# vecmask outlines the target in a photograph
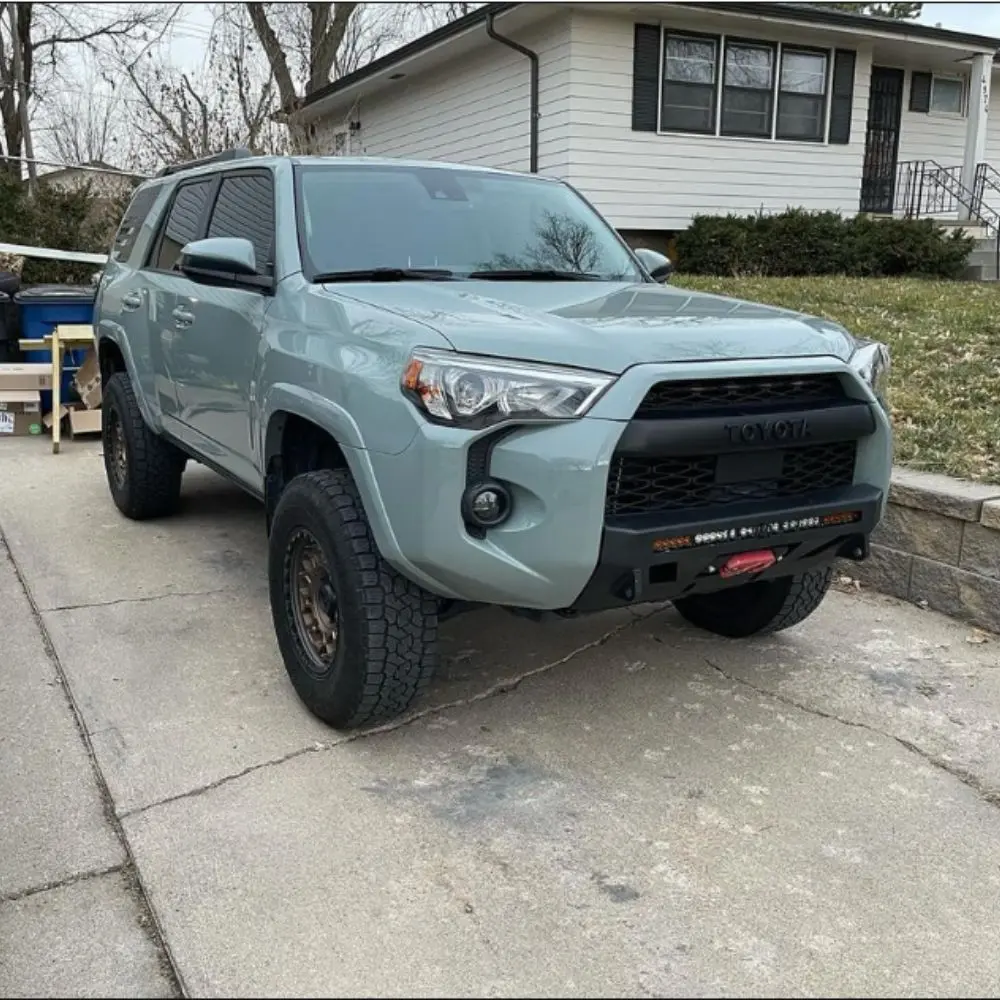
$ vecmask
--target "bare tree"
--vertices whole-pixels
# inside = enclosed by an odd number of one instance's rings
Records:
[[[595,271],[600,263],[601,253],[593,228],[567,214],[546,211],[534,234],[534,241],[526,246],[520,255],[508,254],[497,254],[485,267],[492,269],[524,269],[570,271],[584,273]]]
[[[130,130],[124,127],[127,117],[126,101],[120,87],[110,85],[105,75],[90,65],[86,65],[71,87],[51,93],[43,103],[34,129],[44,150],[56,160],[68,164],[84,164],[98,161],[115,166],[130,165],[134,154]],[[86,100],[80,101],[80,94],[86,94]]]
[[[3,133],[4,171],[20,180],[26,139],[30,145],[30,134],[26,135],[31,109],[44,95],[46,87],[58,78],[63,54],[72,49],[102,50],[108,43],[115,42],[120,46],[131,44],[148,44],[161,35],[177,13],[178,4],[91,5],[63,3],[19,3],[5,5],[6,17],[0,17],[0,121]]]
[[[205,68],[197,73],[181,71],[152,50],[122,62],[121,69],[129,91],[128,122],[133,132],[141,138],[142,150],[139,159],[145,171],[165,163],[201,158],[235,146],[244,146],[257,153],[284,152],[286,132],[273,118],[278,105],[277,89],[243,5],[222,3],[213,6],[214,20],[207,47]]]
[[[426,31],[454,21],[467,15],[484,4],[477,2],[435,2],[431,2],[419,2],[410,5],[419,9],[425,20]]]

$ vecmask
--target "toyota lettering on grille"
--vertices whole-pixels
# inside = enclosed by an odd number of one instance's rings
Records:
[[[808,440],[811,435],[808,419],[800,418],[798,419],[759,421],[724,425],[724,429],[728,436],[731,444],[742,445],[795,442]]]

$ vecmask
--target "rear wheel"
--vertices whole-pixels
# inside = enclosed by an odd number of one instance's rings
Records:
[[[322,470],[296,477],[285,489],[275,511],[269,539],[269,577],[272,614],[280,651],[293,686],[309,710],[335,728],[351,728],[387,720],[404,713],[429,685],[436,662],[438,600],[393,570],[378,552],[358,493],[348,470]]]
[[[127,517],[138,521],[173,514],[179,505],[181,483],[186,457],[182,452],[150,429],[144,420],[127,373],[119,371],[112,375],[103,390],[102,413],[102,437],[105,469],[110,490],[116,506]]]
[[[783,578],[752,582],[736,588],[677,599],[674,605],[683,618],[696,627],[730,638],[741,638],[778,632],[801,623],[820,606],[832,582],[834,571],[833,566]]]

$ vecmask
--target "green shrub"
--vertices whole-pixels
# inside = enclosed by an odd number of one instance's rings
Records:
[[[120,199],[102,199],[95,196],[89,184],[82,185],[79,189],[65,191],[40,183],[35,199],[27,198],[27,186],[7,177],[0,177],[0,241],[23,245],[84,252],[105,253],[109,250],[116,226],[125,208]],[[25,258],[22,277],[25,284],[50,283],[89,283],[91,275],[99,269],[98,265]]]
[[[975,240],[956,231],[948,234],[933,220],[856,217],[846,218],[833,212],[809,212],[797,209],[774,215],[726,216],[696,216],[689,228],[677,236],[678,270],[684,273],[723,276],[789,277],[839,274],[866,277],[916,276],[954,279],[962,276]]]

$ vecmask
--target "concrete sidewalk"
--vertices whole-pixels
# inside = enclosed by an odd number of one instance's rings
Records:
[[[274,641],[267,602],[262,510],[197,466],[185,477],[185,511],[171,520],[138,526],[119,517],[108,497],[97,446],[72,443],[60,457],[29,439],[3,442],[0,523],[12,559],[0,554],[4,818],[0,851],[0,995],[137,996],[552,995],[989,995],[1000,981],[1000,878],[996,850],[1000,828],[1000,645],[954,622],[874,595],[836,592],[805,626],[768,640],[734,644],[688,630],[668,608],[536,626],[491,610],[447,624],[441,676],[414,716],[370,735],[340,736],[307,715],[287,684]]]

